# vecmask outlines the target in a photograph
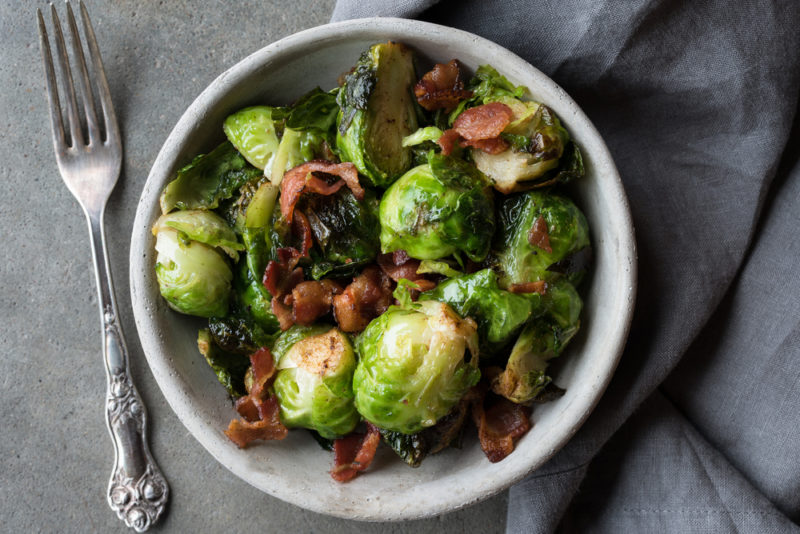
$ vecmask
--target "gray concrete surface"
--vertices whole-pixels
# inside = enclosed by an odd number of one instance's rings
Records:
[[[0,263],[0,422],[0,532],[126,532],[105,503],[105,494],[113,452],[103,419],[104,379],[100,353],[100,328],[86,227],[81,211],[59,178],[52,150],[34,8],[47,6],[43,1],[13,1],[0,4],[0,181],[7,192],[0,203],[3,259]],[[172,486],[171,505],[155,532],[428,532],[447,533],[504,531],[507,496],[503,494],[470,508],[433,519],[390,524],[359,523],[311,513],[260,493],[225,470],[192,437],[173,414],[149,372],[136,336],[130,305],[127,259],[136,202],[160,146],[183,111],[214,77],[252,51],[296,31],[327,22],[334,3],[297,0],[231,2],[217,1],[90,0],[88,5],[100,43],[124,140],[125,158],[122,176],[107,210],[107,233],[121,314],[131,352],[133,373],[151,413],[152,449]]]

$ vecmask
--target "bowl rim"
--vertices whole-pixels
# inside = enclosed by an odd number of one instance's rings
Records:
[[[519,56],[492,41],[465,31],[432,23],[400,18],[375,17],[331,23],[304,30],[283,38],[252,53],[221,74],[204,89],[182,115],[162,146],[152,166],[138,203],[132,232],[129,271],[132,307],[140,342],[149,366],[167,402],[187,429],[214,458],[236,475],[257,488],[277,498],[316,512],[345,518],[375,521],[394,521],[427,517],[459,509],[494,495],[519,481],[544,464],[571,439],[593,410],[610,382],[626,344],[632,318],[637,286],[637,262],[635,236],[629,206],[621,180],[608,148],[597,130],[573,99],[551,79]],[[609,342],[605,359],[599,362],[597,383],[568,406],[569,422],[558,435],[549,436],[542,455],[527,464],[525,469],[510,473],[500,470],[501,476],[481,486],[480,491],[470,494],[443,492],[413,508],[398,502],[395,506],[383,499],[380,508],[369,509],[369,502],[355,514],[351,508],[332,509],[302,493],[283,490],[280,486],[268,486],[236,465],[228,452],[208,430],[209,423],[193,411],[188,393],[171,370],[169,355],[165,353],[164,340],[155,335],[159,327],[148,305],[145,271],[150,268],[141,252],[148,244],[151,221],[147,215],[159,196],[163,182],[163,169],[173,166],[181,151],[182,143],[220,98],[232,87],[246,79],[272,59],[294,54],[313,43],[324,43],[347,36],[373,34],[378,32],[394,35],[401,33],[421,39],[447,39],[458,44],[482,48],[487,58],[498,54],[538,80],[539,86],[557,94],[572,111],[568,124],[572,130],[580,122],[580,128],[594,140],[593,162],[606,177],[604,182],[619,209],[616,214],[622,269],[617,275],[618,285],[624,292],[613,311],[621,318],[607,334]]]

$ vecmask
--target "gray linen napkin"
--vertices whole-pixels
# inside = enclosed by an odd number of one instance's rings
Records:
[[[800,87],[800,2],[540,0],[526,1],[338,0],[332,20],[374,16],[415,17],[471,31],[507,47],[550,76],[574,97],[605,137],[625,183],[638,235],[640,288],[632,332],[620,366],[600,404],[573,440],[544,467],[510,490],[508,532],[720,532],[787,532],[800,517],[800,155],[800,123],[795,119]]]

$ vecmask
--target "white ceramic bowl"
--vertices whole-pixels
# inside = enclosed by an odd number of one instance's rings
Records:
[[[595,128],[573,100],[549,78],[506,49],[470,33],[427,23],[400,19],[376,18],[332,24],[297,33],[257,51],[218,77],[188,108],[163,146],[153,166],[137,208],[130,253],[132,303],[143,350],[163,394],[185,426],[216,459],[241,478],[272,496],[314,511],[351,519],[396,520],[431,516],[469,505],[503,490],[542,465],[571,438],[594,407],[609,382],[625,344],[634,302],[636,267],[633,231],[625,194],[611,156]],[[468,436],[461,450],[452,449],[426,459],[420,468],[412,469],[382,447],[368,472],[344,485],[331,480],[332,454],[321,449],[305,431],[290,432],[289,438],[240,450],[222,434],[235,413],[226,393],[196,349],[196,335],[202,321],[172,312],[160,297],[154,271],[154,239],[149,230],[159,214],[158,196],[175,172],[199,153],[208,151],[224,139],[221,126],[225,116],[243,107],[263,103],[283,106],[317,85],[328,90],[369,45],[386,40],[400,41],[414,48],[424,59],[444,62],[456,57],[470,69],[489,62],[514,83],[528,86],[531,97],[552,107],[584,152],[588,175],[574,187],[574,196],[589,220],[595,255],[594,273],[589,280],[581,334],[568,351],[554,381],[568,391],[560,400],[534,408],[532,430],[518,442],[515,452],[498,464],[487,461],[474,436]]]

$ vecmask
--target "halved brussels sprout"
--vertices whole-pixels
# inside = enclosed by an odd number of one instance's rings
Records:
[[[449,304],[461,317],[471,317],[477,322],[482,356],[490,354],[510,342],[513,337],[531,317],[542,312],[541,295],[537,293],[523,294],[514,294],[499,288],[496,275],[491,269],[485,269],[475,273],[452,278],[440,283],[435,289],[420,294],[419,300],[434,300]]]
[[[279,143],[275,122],[273,118],[273,108],[266,106],[253,106],[241,110],[227,117],[223,124],[223,129],[229,140],[244,157],[254,166],[264,171],[268,175],[271,168],[271,161],[278,149]]]
[[[155,235],[163,228],[171,228],[183,233],[190,240],[199,242],[214,247],[219,247],[236,262],[239,257],[238,252],[244,250],[244,246],[239,243],[235,233],[222,218],[212,212],[205,210],[185,210],[162,215],[156,222],[152,230]]]
[[[384,193],[379,208],[381,231],[380,240],[383,253],[404,249],[411,257],[424,260],[433,260],[448,256],[458,251],[465,253],[472,261],[482,261],[488,253],[494,229],[493,198],[485,177],[471,165],[458,159],[441,155],[429,154],[429,164],[416,167],[407,172]]]
[[[179,231],[166,227],[158,230],[155,249],[158,253],[155,268],[161,294],[172,308],[182,313],[205,317],[226,315],[228,308],[232,277],[231,269],[223,257],[213,248],[200,242],[188,240]]]
[[[561,354],[566,346],[578,331],[580,326],[579,317],[582,306],[582,301],[572,285],[562,279],[548,288],[546,295],[548,314],[535,319],[524,328],[512,350],[504,371],[492,379],[491,387],[494,392],[516,403],[524,403],[535,399],[552,380],[545,374],[549,361]]]
[[[347,75],[338,99],[341,110],[338,117],[338,129],[336,143],[341,160],[352,162],[371,184],[378,187],[387,187],[413,164],[411,150],[403,146],[403,139],[417,129],[417,119],[412,90],[416,80],[411,50],[402,44],[389,42],[374,45],[364,53],[353,71]]]
[[[287,427],[302,427],[317,431],[322,437],[331,439],[348,434],[354,429],[360,419],[353,403],[352,378],[356,363],[354,352],[346,335],[336,328],[325,326],[291,327],[276,342],[273,353],[276,358],[278,370],[273,387],[280,404],[281,420]]]
[[[262,173],[248,163],[242,155],[238,153],[230,142],[224,142],[208,154],[198,156],[190,163],[177,172],[177,177],[166,186],[160,198],[161,213],[167,213],[177,208],[181,210],[198,209],[216,209],[220,202],[233,196],[238,189],[249,182],[254,182],[261,178]]]
[[[511,285],[543,280],[552,280],[559,277],[559,273],[547,269],[590,246],[588,224],[584,215],[571,200],[562,196],[535,191],[506,198],[497,212],[501,230],[496,256],[501,273],[499,283],[501,288],[507,288]],[[577,285],[585,271],[578,271],[569,276],[570,281]],[[532,236],[547,241],[536,245],[531,242]]]
[[[462,319],[447,305],[433,300],[414,304],[413,309],[391,308],[371,322],[357,340],[356,347],[360,358],[353,380],[356,408],[365,419],[384,429],[408,434],[412,434],[431,426],[450,412],[468,390],[479,381],[478,356],[478,340],[475,323],[469,319]]]

